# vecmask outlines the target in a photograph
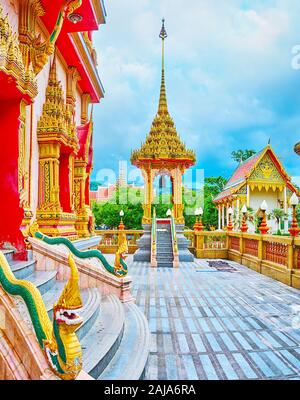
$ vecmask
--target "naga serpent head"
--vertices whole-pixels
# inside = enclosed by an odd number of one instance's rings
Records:
[[[53,310],[54,318],[59,327],[64,327],[66,333],[71,333],[76,331],[83,322],[82,317],[78,314],[78,310],[82,308],[82,301],[78,282],[79,280],[79,276],[78,271],[73,258],[71,254],[69,256],[69,266],[71,270],[71,274],[70,278],[65,287],[58,301],[54,304]]]

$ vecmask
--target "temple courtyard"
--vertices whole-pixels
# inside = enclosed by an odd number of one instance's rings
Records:
[[[233,262],[227,261],[216,268],[204,260],[197,260],[193,263],[181,263],[179,269],[165,268],[151,269],[148,263],[136,263],[129,257],[128,261],[130,274],[133,279],[133,293],[137,304],[145,314],[149,322],[151,333],[151,349],[145,379],[189,380],[194,379],[221,379],[300,379],[300,326],[297,310],[300,306],[299,291]]]

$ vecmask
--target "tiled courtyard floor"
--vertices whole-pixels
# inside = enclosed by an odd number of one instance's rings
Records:
[[[236,263],[228,262],[236,268],[236,272],[221,272],[209,267],[205,260],[198,260],[194,263],[182,263],[179,269],[151,269],[148,263],[132,263],[128,259],[130,274],[134,280],[133,291],[137,303],[148,319],[151,331],[151,351],[145,379],[187,380],[192,379],[300,379],[300,326],[296,330],[297,318],[294,307],[300,306],[300,291],[294,289],[254,272]]]

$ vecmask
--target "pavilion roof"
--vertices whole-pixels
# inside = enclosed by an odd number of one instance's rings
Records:
[[[287,183],[287,185],[292,191],[299,192],[292,184],[290,178],[285,171],[284,168],[270,145],[268,145],[262,150],[249,158],[240,164],[233,173],[232,175],[225,185],[224,190],[215,197],[214,202],[219,202],[219,201],[229,197],[234,194],[246,183],[247,179],[251,174],[260,161],[264,156],[267,152],[270,155],[281,175]]]
[[[152,123],[151,129],[145,141],[138,150],[134,150],[131,155],[131,162],[136,165],[144,161],[146,162],[150,160],[162,160],[183,161],[190,166],[194,164],[196,160],[195,151],[187,149],[185,145],[181,140],[178,134],[173,120],[168,110],[168,105],[167,101],[165,80],[164,59],[164,40],[167,36],[163,25],[160,37],[162,38],[163,46],[162,71],[159,104],[157,113]]]

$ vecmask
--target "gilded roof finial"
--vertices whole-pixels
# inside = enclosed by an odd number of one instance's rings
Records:
[[[50,67],[49,80],[49,84],[53,84],[57,82],[57,76],[56,59],[56,53],[54,53],[53,59],[52,63]]]
[[[162,39],[162,74],[161,83],[160,96],[158,112],[160,115],[168,113],[167,99],[166,95],[165,78],[165,68],[164,64],[165,58],[164,50],[165,50],[164,46],[164,42],[168,35],[167,34],[165,27],[165,19],[163,19],[162,22],[162,26],[159,37]]]

